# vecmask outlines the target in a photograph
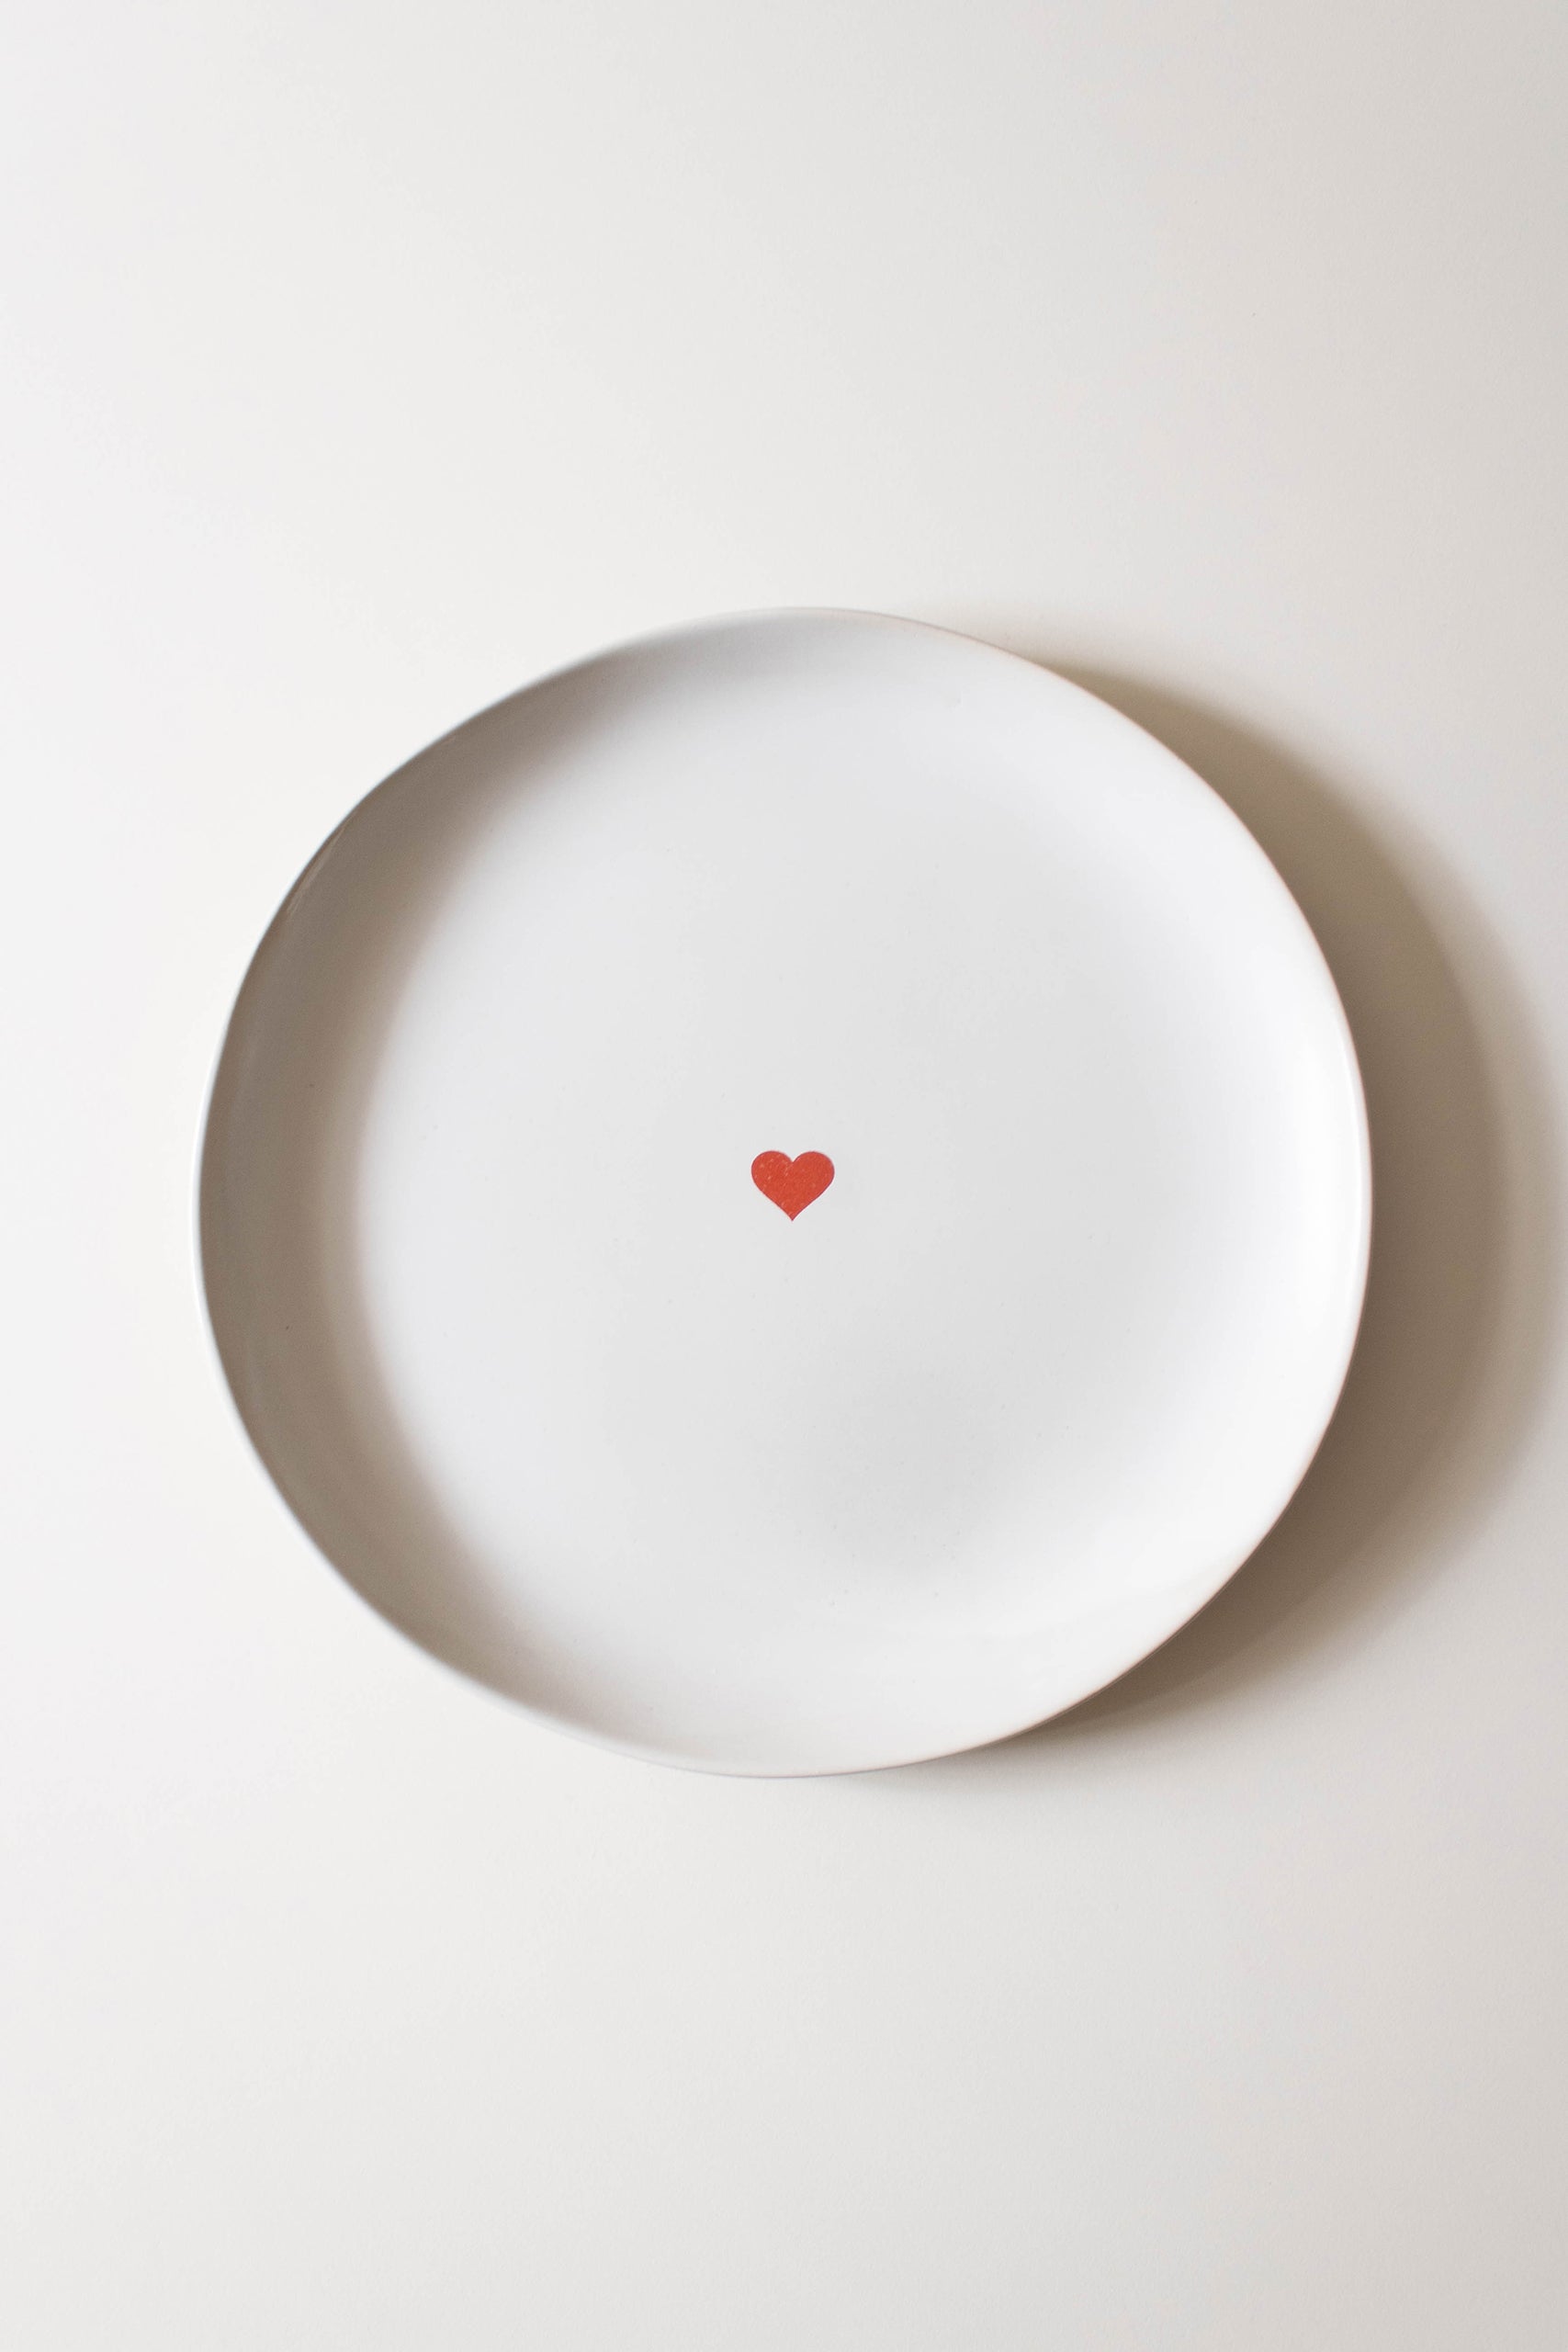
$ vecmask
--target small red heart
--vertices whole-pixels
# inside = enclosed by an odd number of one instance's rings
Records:
[[[832,1161],[821,1152],[808,1151],[793,1159],[780,1150],[769,1150],[759,1155],[750,1166],[755,1185],[793,1221],[802,1210],[818,1198],[833,1181],[835,1171]]]

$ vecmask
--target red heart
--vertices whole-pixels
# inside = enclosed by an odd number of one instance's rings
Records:
[[[832,1183],[835,1172],[832,1161],[821,1152],[808,1151],[793,1159],[780,1150],[769,1150],[759,1155],[750,1166],[753,1182],[792,1221]]]

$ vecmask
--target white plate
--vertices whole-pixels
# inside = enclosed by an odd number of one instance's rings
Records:
[[[1133,1665],[1212,1596],[1279,1515],[1319,1442],[1347,1370],[1363,1294],[1371,1207],[1367,1130],[1354,1051],[1330,975],[1294,901],[1244,827],[1171,753],[1092,696],[1019,659],[924,626],[865,616],[803,613],[716,622],[614,651],[519,694],[426,751],[357,806],[299,880],[257,952],[233,1012],[209,1101],[200,1182],[200,1251],[211,1324],[233,1397],[264,1463],[316,1544],[370,1602],[429,1649],[558,1724],[649,1757],[733,1772],[806,1773],[886,1765],[992,1740],[1066,1707]]]

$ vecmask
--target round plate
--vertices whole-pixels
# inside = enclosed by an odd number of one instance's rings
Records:
[[[427,1648],[554,1723],[648,1757],[739,1773],[818,1773],[897,1763],[996,1739],[1079,1700],[1145,1655],[1208,1599],[1277,1518],[1318,1444],[1348,1367],[1364,1287],[1371,1199],[1365,1114],[1350,1035],[1324,960],[1285,886],[1234,815],[1168,751],[1091,695],[1018,658],[927,627],[863,615],[796,613],[706,624],[609,653],[518,694],[428,750],[362,801],[299,879],[257,952],[234,1009],[209,1102],[198,1199],[201,1261],[213,1333],[240,1415],[273,1479],[321,1549],[367,1600]]]

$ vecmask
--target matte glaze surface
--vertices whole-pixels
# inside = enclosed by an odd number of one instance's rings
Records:
[[[239,1409],[275,1479],[324,1552],[378,1608],[442,1657],[557,1722],[640,1753],[729,1771],[799,1774],[881,1765],[988,1741],[1081,1699],[1162,1641],[1244,1559],[1286,1502],[1325,1428],[1349,1357],[1366,1272],[1367,1141],[1355,1057],[1326,967],[1285,888],[1237,820],[1165,749],[1080,688],[970,639],[869,616],[795,614],[716,623],[618,650],[540,684],[439,741],[356,808],[290,893],[244,984],[214,1086],[201,1183],[202,1252],[212,1321]]]

